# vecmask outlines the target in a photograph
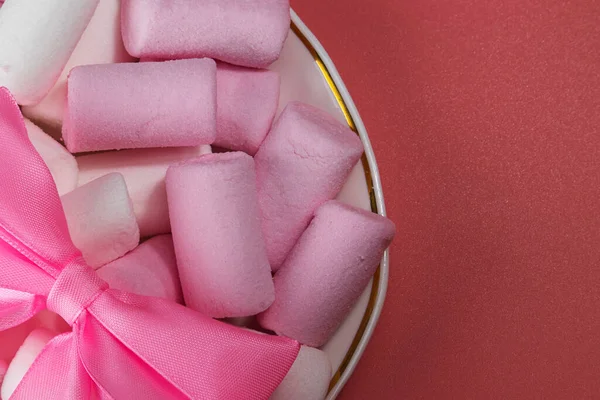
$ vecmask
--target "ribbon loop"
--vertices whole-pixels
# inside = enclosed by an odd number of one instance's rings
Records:
[[[47,299],[47,306],[49,310],[54,312],[61,316],[68,324],[72,326],[83,310],[87,308],[98,296],[108,289],[108,284],[99,277],[95,271],[80,258],[73,261],[64,267],[61,273],[57,278],[51,290]]]

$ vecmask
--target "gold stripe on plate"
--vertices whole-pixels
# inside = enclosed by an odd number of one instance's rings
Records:
[[[368,305],[358,330],[349,349],[344,358],[340,366],[333,376],[330,385],[330,391],[337,384],[346,370],[358,347],[362,339],[374,309],[380,284],[381,272],[381,267],[379,266],[374,275],[372,288]],[[292,21],[291,30],[295,33],[312,55],[323,76],[336,99],[344,115],[348,125],[352,130],[358,134],[355,122],[331,74],[319,54],[297,26]],[[378,213],[378,209],[370,166],[366,155],[363,155],[362,162],[368,187],[372,213]]]

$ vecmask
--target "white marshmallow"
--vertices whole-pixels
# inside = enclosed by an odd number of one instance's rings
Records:
[[[30,367],[46,345],[57,334],[49,330],[43,329],[36,329],[27,337],[8,367],[0,391],[0,395],[2,399],[9,399],[12,395]]]
[[[21,105],[37,104],[55,83],[82,35],[96,8],[99,0],[19,0],[6,2],[0,10],[0,85],[8,88]]]
[[[81,251],[86,262],[92,267],[97,268],[122,256],[137,246],[140,238],[138,225],[136,221],[132,203],[128,193],[126,184],[121,174],[113,173],[99,178],[70,192],[61,198],[72,240],[76,247]]]

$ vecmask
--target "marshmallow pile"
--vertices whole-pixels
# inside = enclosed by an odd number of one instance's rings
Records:
[[[332,337],[372,277],[396,230],[391,220],[334,200],[364,152],[359,136],[325,112],[305,103],[290,102],[276,119],[281,81],[277,72],[265,69],[278,58],[290,27],[289,0],[240,1],[236,0],[7,0],[0,4],[0,85],[9,88],[21,106],[30,139],[49,168],[61,197],[73,243],[80,249],[87,263],[113,288],[168,299],[215,318],[238,322],[254,316],[265,333],[287,336],[304,344],[297,361],[271,399],[324,399],[332,373],[327,355],[319,349]],[[56,315],[45,311],[17,328],[0,333],[0,397],[7,400],[44,346],[54,336],[71,328]]]

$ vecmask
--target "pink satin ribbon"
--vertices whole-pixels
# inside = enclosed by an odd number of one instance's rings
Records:
[[[10,400],[74,400],[99,399],[132,400],[199,399],[254,400],[267,399],[287,374],[299,351],[299,343],[288,339],[258,334],[213,320],[182,306],[157,298],[145,297],[110,289],[83,260],[70,239],[61,203],[49,171],[29,141],[20,110],[7,89],[0,89],[0,331],[13,327],[27,320],[46,307],[62,316],[72,326],[73,331],[57,336],[45,347],[13,394]]]

